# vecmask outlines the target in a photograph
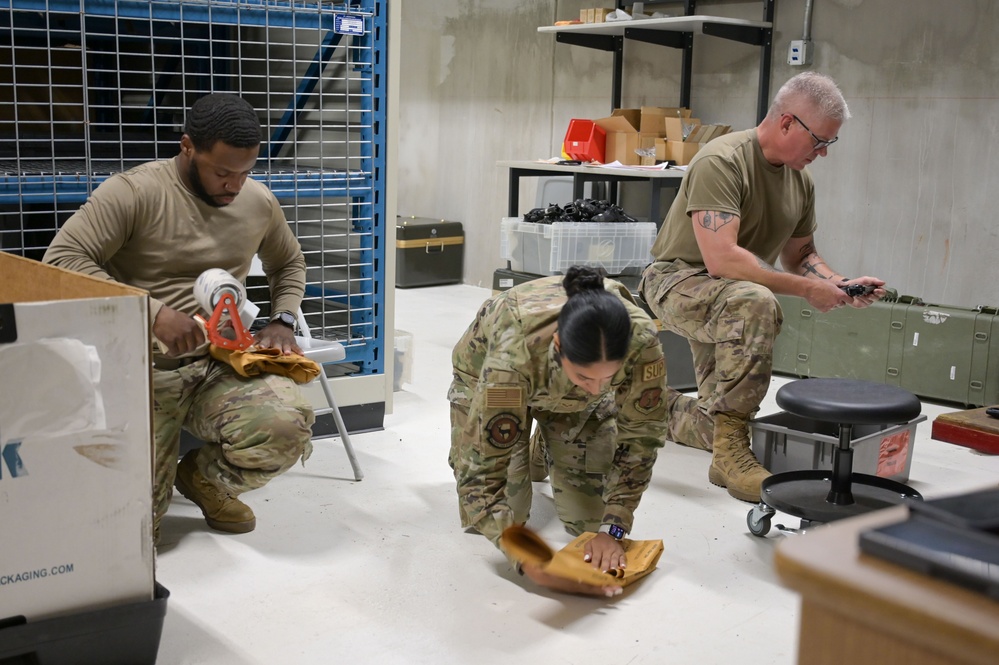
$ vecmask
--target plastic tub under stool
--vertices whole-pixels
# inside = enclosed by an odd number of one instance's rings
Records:
[[[750,422],[753,451],[765,468],[775,474],[787,471],[832,469],[833,451],[838,445],[838,424],[813,420],[782,411]],[[853,451],[853,471],[885,478],[904,483],[908,480],[915,440],[916,424],[926,420],[926,416],[921,415],[907,423],[879,425],[854,425],[851,439]]]

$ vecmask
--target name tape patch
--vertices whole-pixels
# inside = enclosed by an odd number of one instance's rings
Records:
[[[645,364],[642,369],[642,381],[645,382],[652,381],[665,375],[665,362],[663,358],[658,359],[658,360]]]

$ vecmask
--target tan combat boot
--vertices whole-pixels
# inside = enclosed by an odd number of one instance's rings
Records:
[[[546,454],[544,443],[537,429],[531,436],[529,444],[529,471],[531,482],[541,482],[547,479],[549,474],[547,469]]]
[[[726,488],[731,496],[740,500],[755,503],[761,500],[761,482],[771,475],[758,461],[751,449],[748,434],[748,420],[744,417],[727,414],[717,414],[714,419],[713,456],[708,476],[710,483]]]
[[[198,450],[192,450],[185,455],[178,466],[175,485],[182,495],[197,505],[202,511],[209,526],[217,530],[230,533],[246,533],[255,529],[255,517],[250,507],[240,501],[234,496],[220,490],[209,482],[198,469],[195,460]]]

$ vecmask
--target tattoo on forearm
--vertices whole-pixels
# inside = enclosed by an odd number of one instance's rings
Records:
[[[776,268],[763,259],[757,256],[756,258],[758,263],[761,268],[769,272],[780,272]]]
[[[821,278],[825,277],[816,269],[816,266],[811,263],[806,261],[802,266],[803,274],[811,274]]]
[[[704,213],[701,219],[701,226],[707,230],[716,231],[731,223],[736,217],[730,213],[720,212],[709,212]]]
[[[801,265],[802,273],[804,275],[813,275],[821,279],[829,279],[831,275],[819,271],[819,267],[825,267],[829,273],[830,271],[828,265],[815,254],[811,254],[804,259]]]
[[[835,274],[817,253],[814,242],[809,242],[802,246],[800,254],[801,258],[800,262],[801,272],[802,276],[813,275],[820,279],[828,280],[835,276]],[[819,267],[825,267],[825,272],[820,272]]]

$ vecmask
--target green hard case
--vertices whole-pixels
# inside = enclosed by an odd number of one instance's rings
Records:
[[[999,403],[999,317],[995,308],[985,307],[968,308],[929,304],[910,296],[883,299],[864,309],[844,308],[821,314],[800,297],[777,295],[784,313],[784,323],[774,347],[774,372],[800,377],[833,377],[869,380],[902,387],[922,398],[956,403],[966,406],[983,406]]]

